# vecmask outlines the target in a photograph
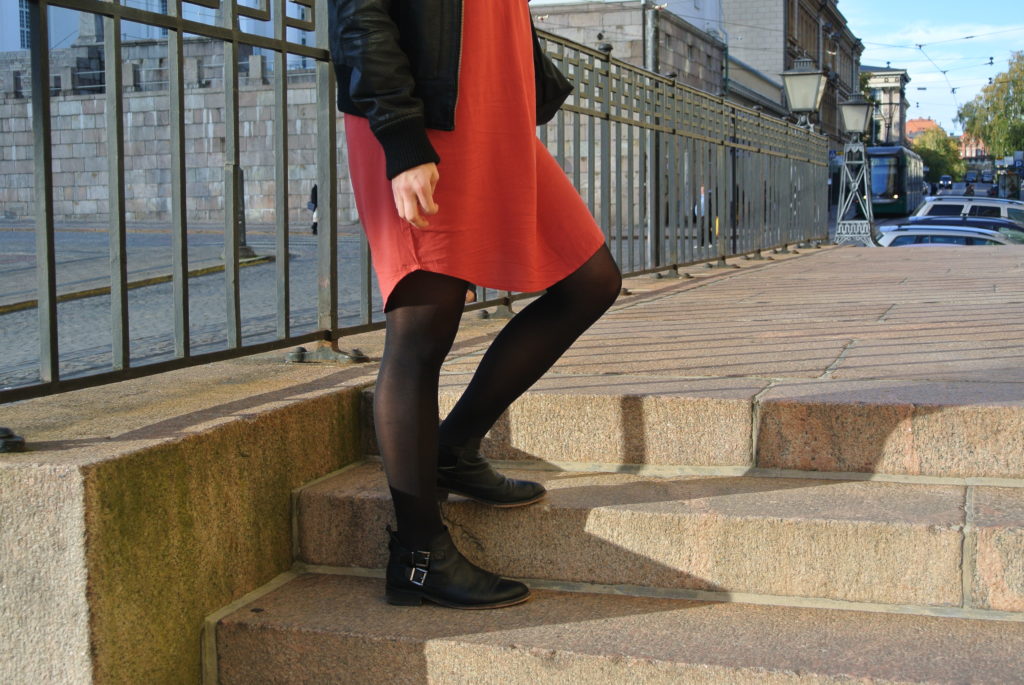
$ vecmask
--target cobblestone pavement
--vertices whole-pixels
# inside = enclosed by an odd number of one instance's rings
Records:
[[[111,314],[109,294],[58,303],[58,340],[61,376],[67,378],[110,369],[111,361]],[[128,290],[131,363],[136,366],[174,358],[172,286],[169,282]],[[58,230],[56,244],[58,292],[65,293],[109,285],[109,249],[106,231],[91,230]],[[39,382],[39,338],[37,309],[31,308],[0,315],[0,387],[12,387]],[[227,348],[225,279],[223,273],[214,273],[189,279],[190,338],[193,355]],[[276,265],[272,261],[239,270],[243,342],[248,345],[276,338]],[[316,330],[316,238],[308,233],[290,235],[291,333],[297,335]],[[34,233],[27,230],[0,230],[0,305],[36,298]],[[171,273],[171,234],[165,229],[130,230],[127,239],[129,281]],[[339,236],[340,316],[342,325],[358,323],[360,238],[354,231],[345,231]],[[214,230],[189,233],[189,269],[221,263],[222,237]],[[250,231],[248,243],[258,255],[276,256],[273,234]],[[375,312],[381,310],[374,284]]]

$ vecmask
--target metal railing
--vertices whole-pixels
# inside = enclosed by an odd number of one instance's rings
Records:
[[[369,252],[364,238],[355,256],[341,264],[347,277],[358,279],[358,311],[345,311],[346,326],[339,325],[338,194],[338,138],[334,73],[327,53],[327,2],[310,0],[253,0],[255,7],[221,0],[192,0],[188,5],[217,10],[219,22],[214,26],[189,19],[182,0],[169,0],[167,15],[100,0],[28,0],[32,30],[32,123],[34,134],[36,267],[39,344],[39,381],[0,391],[0,402],[44,395],[319,340],[336,340],[344,334],[382,327],[380,314],[374,312]],[[825,138],[693,89],[545,32],[546,49],[577,86],[565,107],[539,134],[591,207],[625,275],[672,270],[689,263],[712,261],[826,236],[827,155]],[[47,8],[62,7],[103,16],[107,158],[109,174],[110,369],[76,377],[62,377],[58,332],[52,144],[49,85]],[[299,334],[292,331],[289,258],[277,258],[274,311],[275,327],[269,339],[243,339],[239,279],[242,214],[239,114],[239,46],[250,45],[273,54],[272,85],[276,112],[288,108],[287,60],[298,56],[314,63],[320,227],[316,245],[316,330]],[[170,357],[138,366],[130,355],[125,206],[124,94],[122,86],[121,27],[123,20],[167,28],[167,90],[169,101],[171,196],[170,228],[174,345]],[[185,97],[183,39],[188,34],[222,42],[224,104],[223,207],[225,346],[198,354],[191,349],[185,135]],[[273,132],[275,199],[274,249],[277,256],[289,256],[287,116],[275,116]],[[478,307],[511,304],[516,294],[480,290]],[[239,30],[240,16],[272,24],[270,37]],[[314,47],[287,41],[288,29],[310,31],[316,38]],[[290,4],[312,9],[308,21],[287,16]]]

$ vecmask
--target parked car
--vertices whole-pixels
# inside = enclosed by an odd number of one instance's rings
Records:
[[[895,225],[883,225],[879,226],[880,231],[885,232],[901,226],[930,227],[934,226],[947,227],[954,226],[960,228],[980,228],[998,232],[1017,244],[1024,244],[1024,227],[1017,223],[1006,219],[991,217],[970,217],[919,216],[921,217],[911,217]]]
[[[990,170],[982,170],[980,176],[980,181],[983,183],[992,183],[994,180],[994,173]]]
[[[1024,226],[1024,201],[1005,198],[998,198],[955,196],[948,195],[927,198],[923,204],[911,216],[969,216],[994,217],[1008,219]]]
[[[965,183],[976,183],[978,180],[978,172],[975,170],[968,170],[965,174],[964,179],[963,179]]]
[[[940,226],[916,227],[911,224],[896,226],[884,232],[878,241],[880,246],[889,247],[931,245],[952,246],[998,246],[1015,244],[1006,237],[997,232],[979,228],[964,228],[953,226]]]
[[[952,189],[953,185],[953,181],[951,175],[941,175],[939,181],[939,188],[947,188]]]

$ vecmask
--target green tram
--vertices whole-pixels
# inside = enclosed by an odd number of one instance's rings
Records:
[[[908,216],[924,201],[924,170],[921,157],[910,149],[900,146],[880,146],[866,148],[871,172],[872,208],[875,216]]]

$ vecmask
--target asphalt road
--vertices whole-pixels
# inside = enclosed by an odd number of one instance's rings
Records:
[[[61,375],[66,378],[111,369],[111,307],[109,294],[58,303],[58,340]],[[174,358],[174,346],[172,285],[168,282],[128,291],[130,353],[133,366]],[[0,388],[39,382],[39,347],[38,310],[31,308],[0,315]],[[108,237],[104,231],[57,231],[58,292],[76,291],[95,284],[97,279],[109,285]],[[227,348],[225,278],[221,272],[189,279],[190,339],[193,355]],[[243,342],[247,345],[276,339],[276,264],[271,262],[242,268],[239,273]],[[308,234],[293,234],[290,239],[291,333],[295,335],[316,331],[316,238]],[[35,298],[34,233],[26,230],[0,230],[0,301],[9,302]],[[129,281],[156,273],[170,274],[171,235],[167,230],[130,231],[127,238]],[[352,232],[339,236],[339,296],[341,325],[358,324],[360,294],[359,273],[360,237]],[[189,266],[219,261],[223,243],[216,231],[189,234]],[[258,255],[275,255],[274,235],[250,233],[248,243]],[[379,313],[380,303],[373,283],[374,311]]]

